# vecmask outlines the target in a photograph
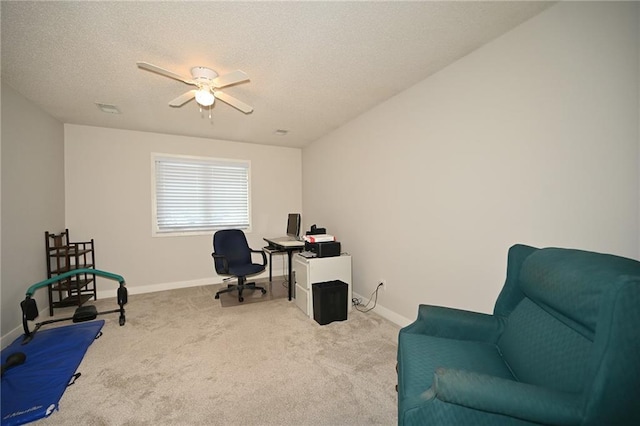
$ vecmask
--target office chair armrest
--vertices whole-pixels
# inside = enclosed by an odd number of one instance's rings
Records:
[[[249,250],[253,253],[260,253],[262,256],[262,265],[265,266],[267,265],[267,261],[265,252],[263,251],[265,250],[257,250],[251,249]]]
[[[222,274],[229,274],[229,264],[227,259],[225,256],[219,255],[215,253],[211,253],[211,255],[214,261],[214,266],[216,270],[217,273]],[[219,261],[223,262],[222,263],[222,268],[220,271],[218,268]]]

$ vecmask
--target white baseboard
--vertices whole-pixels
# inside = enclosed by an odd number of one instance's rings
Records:
[[[410,319],[409,319],[398,314],[384,307],[379,304],[377,304],[373,310],[375,313],[401,327],[405,327],[415,321]],[[364,301],[364,297],[354,292],[352,296]]]
[[[170,282],[139,286],[127,286],[128,292],[130,294],[140,294],[185,288],[217,284],[221,283],[216,281],[212,278],[206,278],[204,279],[200,279],[188,281]],[[116,297],[116,292],[115,288],[110,290],[98,290],[97,295],[98,299]]]
[[[0,348],[4,349],[6,347],[10,344],[17,338],[23,334],[24,334],[23,330],[22,325],[20,325],[9,332],[3,336],[0,337]]]
[[[0,348],[4,349],[4,348],[10,344],[16,339],[24,334],[23,326],[21,321],[20,325],[15,328],[3,336],[0,336]],[[38,317],[47,316],[49,315],[49,307],[48,305],[43,309],[39,310]],[[29,323],[30,329],[33,329],[34,325]]]

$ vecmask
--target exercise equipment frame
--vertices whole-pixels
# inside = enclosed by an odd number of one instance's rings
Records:
[[[96,269],[82,268],[66,272],[35,284],[27,289],[25,300],[21,302],[22,318],[24,333],[23,345],[32,340],[35,333],[44,325],[58,322],[71,320],[74,322],[81,322],[95,319],[97,315],[112,313],[119,313],[119,325],[123,326],[126,322],[124,306],[128,300],[128,291],[125,285],[125,281],[122,276],[112,273]],[[33,331],[29,330],[28,321],[32,321],[36,319],[39,314],[36,302],[32,297],[36,290],[50,285],[75,275],[84,274],[92,274],[119,282],[119,286],[117,290],[117,302],[120,308],[99,313],[93,305],[79,307],[72,317],[49,320],[37,323]]]

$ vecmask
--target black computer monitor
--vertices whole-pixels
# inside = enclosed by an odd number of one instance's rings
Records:
[[[298,213],[291,213],[288,215],[287,228],[287,236],[297,237],[299,236],[301,223],[301,215]]]

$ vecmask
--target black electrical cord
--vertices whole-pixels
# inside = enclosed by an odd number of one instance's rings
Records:
[[[365,313],[370,311],[376,307],[377,303],[378,292],[380,287],[383,286],[383,283],[379,283],[378,285],[372,294],[369,300],[364,306],[364,308],[367,308],[374,296],[375,294],[375,299],[374,304],[371,308],[365,309],[361,309],[359,308],[360,304],[354,305],[357,311]]]

